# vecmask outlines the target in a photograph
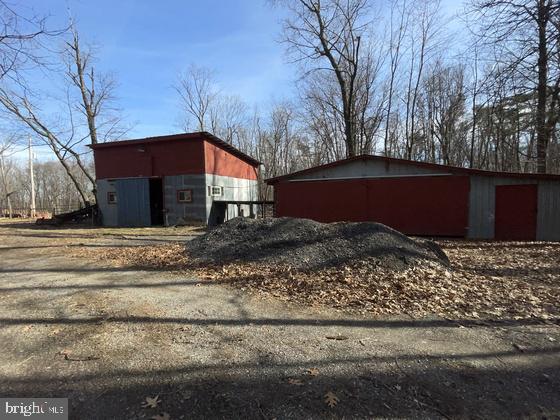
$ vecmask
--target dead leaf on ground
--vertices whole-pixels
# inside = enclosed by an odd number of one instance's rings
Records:
[[[310,368],[306,371],[308,375],[313,376],[317,376],[319,373],[319,369],[317,368]]]
[[[288,381],[289,384],[293,385],[297,385],[299,386],[304,385],[304,382],[300,379],[293,378],[289,378]]]
[[[439,244],[447,254],[451,262],[450,267],[433,262],[412,260],[402,272],[379,264],[375,258],[357,259],[340,266],[301,273],[287,265],[273,265],[250,262],[239,262],[216,266],[204,266],[190,260],[182,243],[150,246],[109,247],[102,250],[75,249],[71,252],[78,258],[90,258],[121,267],[140,267],[187,272],[194,277],[215,280],[225,280],[242,290],[263,296],[311,306],[321,305],[341,309],[350,309],[373,315],[405,314],[416,317],[434,314],[456,320],[464,319],[463,323],[457,324],[459,328],[470,327],[473,319],[516,319],[535,318],[557,324],[560,316],[557,306],[549,303],[560,301],[560,289],[556,286],[560,280],[560,269],[557,262],[560,258],[560,247],[542,243],[503,242],[498,246],[488,242],[454,241],[439,240]],[[327,337],[334,340],[346,339],[341,337]],[[541,275],[543,270],[551,272],[545,276]]]
[[[142,403],[142,407],[145,408],[156,408],[161,401],[159,398],[159,395],[154,396],[156,397],[151,397],[149,396],[145,397],[145,401]]]
[[[335,392],[329,391],[325,394],[325,403],[331,408],[337,405],[339,401],[339,398],[333,393]]]

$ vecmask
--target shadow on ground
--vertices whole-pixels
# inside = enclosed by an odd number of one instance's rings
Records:
[[[395,358],[391,360],[378,360],[374,357],[357,360],[323,360],[316,362],[284,365],[260,360],[252,364],[234,365],[209,363],[171,370],[119,370],[106,374],[52,378],[43,377],[31,379],[3,378],[4,396],[19,396],[70,397],[71,418],[106,419],[113,418],[137,418],[142,414],[150,416],[163,412],[169,413],[174,418],[250,418],[343,418],[396,417],[459,418],[470,417],[491,418],[552,417],[560,412],[560,369],[559,365],[521,369],[462,369],[460,363],[453,370],[434,360]],[[328,374],[331,364],[340,371],[344,365],[357,363],[363,367],[357,375]],[[145,397],[159,395],[163,403],[156,409],[142,409],[141,404]],[[325,395],[331,391],[339,400],[337,406],[329,407],[325,402]],[[387,371],[380,374],[369,366],[387,364]],[[317,376],[307,374],[308,369],[317,369]],[[286,368],[299,374],[286,376]]]

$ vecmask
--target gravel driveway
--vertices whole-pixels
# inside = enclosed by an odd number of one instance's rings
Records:
[[[501,321],[449,321],[439,318],[371,318],[354,316],[332,310],[307,309],[252,296],[226,285],[184,277],[173,273],[113,268],[68,255],[71,248],[134,245],[183,239],[194,233],[186,229],[144,229],[132,230],[38,228],[29,224],[12,225],[0,222],[0,396],[53,396],[70,398],[71,418],[225,418],[317,418],[426,417],[430,418],[560,416],[560,327],[554,323],[534,322],[526,319]],[[144,398],[160,396],[156,408],[142,408]]]

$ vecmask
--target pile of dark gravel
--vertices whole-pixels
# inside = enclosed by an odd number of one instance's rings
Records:
[[[306,269],[315,270],[337,266],[366,259],[373,259],[381,266],[390,268],[401,269],[415,262],[429,260],[448,264],[447,257],[438,245],[430,241],[415,240],[382,224],[370,222],[353,223],[345,222],[325,224],[306,219],[290,218],[258,219],[235,218],[186,243],[188,255],[203,264],[221,264],[235,262],[261,262],[269,264],[289,266],[295,269]]]

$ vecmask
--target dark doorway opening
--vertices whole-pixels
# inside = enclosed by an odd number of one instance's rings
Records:
[[[212,204],[210,217],[209,220],[209,225],[211,226],[223,224],[226,218],[227,204],[223,202],[215,201]]]
[[[153,226],[164,225],[163,204],[163,183],[161,178],[149,179],[150,212],[151,216],[151,225]]]

